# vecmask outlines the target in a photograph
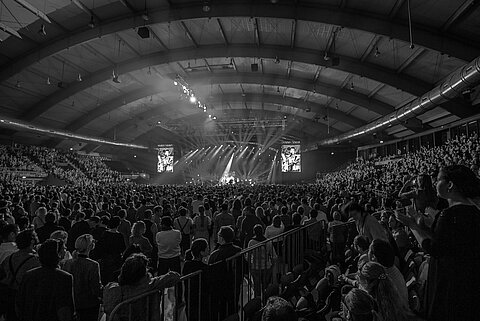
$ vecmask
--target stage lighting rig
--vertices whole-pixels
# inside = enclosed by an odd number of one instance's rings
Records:
[[[179,87],[182,93],[182,95],[181,96],[187,99],[189,102],[205,112],[207,111],[207,106],[201,102],[200,101],[193,90],[188,83],[180,75],[177,75],[173,81],[174,86]]]

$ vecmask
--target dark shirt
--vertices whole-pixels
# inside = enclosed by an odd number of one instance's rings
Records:
[[[77,222],[73,225],[68,233],[67,245],[67,249],[72,252],[75,248],[75,242],[78,237],[85,234],[89,234],[90,232],[90,226],[87,221],[83,220],[78,222]]]
[[[63,308],[69,308],[73,317],[74,306],[73,297],[73,279],[72,275],[59,269],[55,269],[43,267],[39,267],[28,271],[23,278],[16,300],[16,309],[19,319],[23,321],[46,321],[44,320],[55,321],[59,320],[57,312]]]
[[[58,220],[58,225],[62,226],[64,229],[64,230],[68,232],[70,230],[71,226],[71,221],[66,217],[60,217],[59,222]]]
[[[75,306],[76,309],[85,309],[97,307],[100,305],[100,298],[102,297],[102,293],[100,279],[100,269],[98,263],[80,254],[78,258],[68,260],[64,263],[63,270],[73,275],[73,282]]]
[[[190,321],[207,320],[209,300],[208,299],[210,286],[209,275],[209,266],[201,261],[193,260],[187,260],[184,265],[182,272],[184,276],[198,271],[202,271],[202,274],[191,277],[189,282],[184,282],[185,286],[185,298],[187,302],[187,306],[190,307]],[[198,310],[200,306],[200,309],[201,318],[198,317]],[[199,298],[199,292],[201,293]]]
[[[431,255],[428,273],[427,295],[428,307],[427,315],[429,320],[441,321],[474,320],[478,318],[478,310],[477,306],[480,301],[480,255],[480,212],[475,206],[461,205],[453,205],[437,215],[434,227],[434,234],[432,239],[427,239],[422,242],[422,248]]]
[[[51,234],[56,231],[59,230],[66,230],[61,226],[54,223],[48,222],[41,227],[36,230],[37,235],[39,239],[39,242],[42,243],[49,239]]]

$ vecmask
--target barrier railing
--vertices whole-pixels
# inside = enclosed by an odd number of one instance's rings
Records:
[[[260,299],[261,303],[265,303],[265,290],[270,287],[279,287],[281,276],[303,262],[305,255],[310,251],[316,252],[323,251],[326,247],[327,228],[324,221],[320,221],[297,227],[276,236],[257,243],[232,256],[210,265],[207,272],[198,271],[181,277],[181,282],[171,289],[162,289],[141,294],[137,296],[124,301],[117,305],[109,316],[107,321],[136,321],[132,307],[140,302],[147,307],[139,320],[185,321],[220,321],[236,313],[240,321],[246,320],[243,309],[246,303],[255,298]],[[151,301],[160,296],[160,316],[151,317]],[[181,299],[185,304],[179,305],[175,303]]]

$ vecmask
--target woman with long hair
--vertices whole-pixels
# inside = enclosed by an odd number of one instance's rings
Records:
[[[153,249],[153,247],[149,240],[144,235],[146,231],[146,226],[144,222],[142,221],[138,221],[133,224],[131,232],[131,236],[129,238],[129,244],[130,246],[134,245],[138,245],[143,253],[146,255],[149,255]]]
[[[113,309],[121,302],[136,296],[156,289],[161,290],[165,288],[171,287],[178,283],[180,276],[178,273],[170,271],[167,274],[152,278],[148,271],[148,260],[146,256],[142,254],[132,254],[125,262],[122,266],[118,279],[118,283],[114,282],[110,283],[105,287],[103,297],[103,304],[108,320]],[[126,306],[118,311],[116,317],[112,320],[121,320],[128,319],[134,321],[138,321],[148,319],[153,320],[157,320],[161,313],[160,309],[161,305],[161,294],[164,291],[159,291],[157,295],[152,298],[151,296],[136,301],[131,305]],[[150,316],[147,316],[145,311],[149,311]]]
[[[402,188],[399,193],[400,198],[408,199],[412,199],[415,209],[420,212],[424,214],[426,208],[429,207],[436,208],[438,201],[437,194],[435,190],[430,176],[425,174],[420,174],[415,179],[407,181]],[[414,189],[408,191],[406,190],[411,187]]]
[[[452,165],[439,170],[436,187],[438,195],[448,201],[449,207],[436,216],[431,230],[423,229],[417,222],[417,213],[396,213],[397,219],[410,228],[421,247],[430,255],[427,283],[426,302],[426,314],[429,321],[440,321],[473,320],[478,318],[478,305],[480,301],[480,250],[480,210],[476,202],[480,196],[480,181],[470,169],[462,165]]]
[[[355,288],[348,292],[345,296],[342,301],[342,307],[343,317],[345,320],[358,321],[380,321],[381,319],[377,311],[377,305],[374,299],[366,292],[362,290]]]
[[[414,320],[415,318],[413,314],[405,304],[403,304],[398,291],[386,274],[385,268],[377,262],[368,262],[360,269],[357,275],[359,288],[370,294],[377,302],[379,314],[383,320],[394,321],[405,321]]]
[[[238,220],[238,216],[239,218],[242,214],[242,204],[241,200],[237,198],[237,199],[234,200],[231,212],[236,222]]]

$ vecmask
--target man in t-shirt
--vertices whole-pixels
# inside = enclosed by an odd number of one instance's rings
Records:
[[[378,221],[377,219],[365,212],[363,207],[356,203],[351,202],[346,205],[344,210],[350,219],[352,219],[355,221],[358,233],[366,237],[371,242],[376,239],[380,239],[388,242],[388,237],[386,231]]]
[[[214,239],[216,244],[218,241],[218,233],[223,226],[229,226],[233,228],[234,228],[235,224],[235,220],[233,216],[233,215],[228,212],[228,204],[224,202],[221,206],[221,212],[217,214],[214,218]]]
[[[202,204],[203,206],[203,199],[201,194],[197,195],[197,199],[192,201],[192,217],[193,217],[199,214],[199,208]]]
[[[58,241],[54,240],[48,240],[40,246],[38,253],[41,266],[26,272],[21,283],[17,297],[16,304],[16,311],[20,320],[25,321],[41,321],[45,320],[58,321],[69,321],[73,320],[74,307],[73,296],[73,279],[72,275],[59,269],[58,266],[60,258],[59,253],[61,249]]]

